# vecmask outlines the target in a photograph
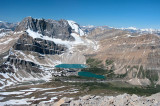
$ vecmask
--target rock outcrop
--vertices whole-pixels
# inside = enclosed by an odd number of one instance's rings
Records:
[[[59,21],[48,19],[49,20],[41,19],[35,19],[31,17],[27,17],[23,20],[22,20],[16,28],[15,30],[16,32],[20,31],[24,31],[28,29],[33,30],[31,31],[38,32],[40,34],[44,35],[42,36],[47,36],[53,38],[58,38],[64,40],[74,41],[75,40],[73,36],[71,36],[72,30],[71,26],[67,23],[69,22],[65,20],[59,20]]]
[[[24,33],[24,35],[23,33],[13,47],[13,49],[18,50],[27,51],[31,51],[36,52],[42,54],[50,54],[52,55],[57,54],[61,54],[65,52],[67,48],[63,45],[58,45],[51,41],[46,40],[38,38],[33,39],[33,38],[26,33]]]
[[[43,103],[36,105],[37,106],[51,106],[49,105],[58,106],[159,106],[160,104],[160,98],[159,100],[160,93],[147,97],[140,97],[134,94],[132,95],[126,94],[115,96],[94,96],[88,95],[81,97],[80,96],[78,100],[73,100],[69,98],[63,97],[65,98],[61,98],[58,102],[52,103],[43,104]],[[33,106],[35,106],[34,104]]]

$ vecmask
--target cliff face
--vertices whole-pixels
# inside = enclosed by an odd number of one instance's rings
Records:
[[[52,54],[50,55],[58,54],[62,54],[67,48],[64,46],[58,45],[51,41],[45,40],[38,38],[33,39],[33,38],[26,33],[24,35],[23,33],[14,45],[13,44],[13,49],[18,50],[27,51],[31,51],[36,52],[42,54]]]
[[[31,17],[28,17],[26,18],[20,22],[18,26],[17,26],[15,30],[16,32],[20,31],[24,31],[28,29],[29,29],[35,32],[39,32],[37,33],[44,35],[42,36],[47,36],[53,38],[59,38],[63,40],[75,41],[73,40],[75,40],[73,36],[71,36],[72,30],[71,26],[67,23],[69,22],[65,20],[56,21],[56,20],[47,19],[49,20],[41,19],[35,19]]]

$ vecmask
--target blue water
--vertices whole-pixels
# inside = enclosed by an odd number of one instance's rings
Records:
[[[80,71],[82,72],[78,72],[78,74],[79,76],[88,77],[96,78],[101,79],[105,79],[105,76],[101,75],[97,75],[90,72],[86,72]]]
[[[82,68],[80,69],[84,68],[87,68],[87,66],[83,64],[61,64],[54,66],[57,68]]]

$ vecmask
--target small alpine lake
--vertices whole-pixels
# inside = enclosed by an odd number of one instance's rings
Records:
[[[84,64],[61,64],[54,66],[57,68],[74,68],[79,69],[86,68],[88,67]]]
[[[95,73],[80,71],[82,72],[78,72],[78,75],[81,76],[86,77],[90,77],[100,79],[105,79],[106,77],[102,75],[98,75],[94,74]]]

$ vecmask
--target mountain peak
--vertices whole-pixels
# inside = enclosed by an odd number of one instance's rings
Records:
[[[84,34],[84,33],[81,29],[79,25],[74,21],[70,20],[67,20],[69,25],[70,25],[73,30],[81,36],[85,35]]]
[[[75,32],[76,33],[82,36],[83,35],[84,35],[83,31],[79,28],[79,26],[76,22],[72,21],[68,21],[63,19],[59,20],[60,21],[49,19],[36,19],[31,17],[27,17],[25,18],[21,21],[16,29],[16,31],[25,31],[29,29],[35,32],[37,32],[42,35],[44,36],[48,36],[52,38],[58,38],[64,40],[74,41],[75,40],[73,36],[71,36],[71,33]]]

